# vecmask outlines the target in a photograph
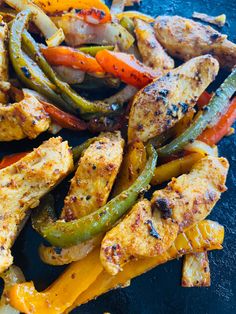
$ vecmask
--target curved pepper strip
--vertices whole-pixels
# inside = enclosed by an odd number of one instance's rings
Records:
[[[22,34],[28,23],[31,15],[30,11],[26,10],[18,13],[16,17],[12,23],[10,30],[9,41],[9,48],[10,58],[15,71],[18,76],[23,83],[29,87],[41,93],[50,99],[59,106],[64,109],[68,107],[66,103],[54,90],[56,88],[48,79],[37,65],[22,51],[21,46]]]
[[[230,99],[236,91],[236,69],[234,69],[230,75],[226,79],[217,90],[215,94],[212,98],[210,102],[207,106],[203,108],[203,114],[199,115],[189,128],[178,137],[168,144],[156,150],[160,156],[165,156],[173,154],[181,150],[190,142],[196,139],[206,128],[216,124],[220,117],[225,114],[228,108]]]
[[[56,74],[46,60],[42,54],[40,50],[38,45],[30,34],[26,31],[23,31],[22,38],[23,42],[27,49],[34,58],[41,68],[42,70],[48,77],[57,87],[61,93],[61,97],[72,107],[74,111],[79,111],[79,113],[84,114],[92,113],[95,114],[109,114],[119,109],[118,105],[116,106],[97,101],[98,102],[91,102],[85,99],[78,94],[66,83],[60,80]]]
[[[171,248],[166,252],[153,258],[144,258],[130,262],[124,266],[124,270],[114,277],[105,272],[101,266],[99,254],[101,250],[97,249],[80,261],[72,263],[62,275],[47,289],[40,293],[36,291],[32,282],[15,285],[10,291],[10,304],[23,313],[39,314],[43,313],[52,314],[69,313],[74,308],[110,290],[123,285],[129,280],[163,263],[187,253],[200,252],[206,250],[221,249],[224,236],[224,227],[215,222],[206,220],[197,224],[184,233],[179,234]]]
[[[105,23],[111,20],[111,17],[109,9],[102,0],[49,0],[51,1],[45,0],[33,0],[33,2],[39,6],[45,11],[50,14],[54,14],[59,12],[66,11],[73,9],[78,9],[82,10],[76,15],[82,19],[88,22],[96,24]]]
[[[152,178],[157,160],[157,154],[154,148],[150,145],[148,145],[147,150],[148,159],[144,169],[140,175],[132,185],[128,189],[121,193],[99,209],[92,213],[79,219],[66,222],[63,220],[53,221],[49,216],[47,202],[34,211],[32,216],[33,226],[45,239],[53,245],[59,247],[69,247],[90,239],[99,234],[105,232],[111,228],[115,223],[120,218],[127,212],[127,210],[133,206],[140,192],[146,189]]]

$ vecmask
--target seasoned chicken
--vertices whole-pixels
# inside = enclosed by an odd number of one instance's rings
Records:
[[[164,252],[171,246],[177,236],[179,228],[178,229],[178,224],[169,219],[162,219],[159,212],[152,213],[151,202],[145,199],[140,201],[135,205],[127,216],[115,227],[107,233],[102,242],[100,254],[101,263],[102,263],[104,267],[110,274],[115,275],[122,270],[122,266],[136,257],[141,256],[155,256]]]
[[[210,272],[208,256],[207,252],[203,252],[199,253],[194,253],[186,255],[184,257],[182,273],[182,286],[185,287],[201,287],[206,286],[204,287],[210,286],[211,281],[210,276]]]
[[[184,174],[177,178],[173,178],[166,188],[158,191],[154,192],[152,200],[152,207],[164,211],[171,212],[171,218],[178,222],[180,230],[184,230],[197,222],[202,220],[209,215],[212,209],[220,198],[222,192],[226,191],[225,182],[229,166],[228,161],[224,158],[212,157],[208,156],[201,159],[195,164],[189,174]]]
[[[19,140],[28,137],[32,139],[36,137],[41,133],[45,131],[49,128],[50,124],[50,119],[48,115],[44,110],[43,105],[33,96],[28,95],[21,101],[17,103],[6,105],[0,105],[0,141],[6,141]]]
[[[8,81],[8,63],[7,50],[6,45],[7,47],[8,33],[8,28],[7,23],[3,22],[2,20],[2,16],[0,16],[0,103],[4,103],[3,104],[7,103],[8,98],[7,95],[7,91],[8,91],[10,87],[10,83]]]
[[[37,206],[41,197],[47,193],[67,175],[73,168],[73,163],[72,154],[67,142],[62,142],[61,137],[52,138],[45,142],[33,151],[19,161],[12,165],[0,170],[0,244],[1,248],[0,255],[0,273],[10,266],[12,262],[11,247],[29,210]]]
[[[164,76],[155,80],[150,84],[145,87],[136,94],[132,103],[129,119],[128,134],[128,142],[138,139],[144,142],[164,132],[173,126],[188,112],[192,110],[197,100],[201,94],[214,79],[218,72],[219,68],[218,61],[209,55],[205,55],[192,59],[179,67],[172,70]]]
[[[82,217],[89,214],[104,205],[106,202],[121,164],[123,151],[124,141],[121,137],[120,132],[114,133],[105,133],[101,135],[99,139],[90,145],[81,158],[75,175],[71,182],[69,193],[65,199],[64,206],[62,213],[62,218],[69,220]]]
[[[109,195],[121,164],[123,151],[124,141],[121,137],[120,132],[113,133],[102,133],[99,139],[89,146],[89,147],[81,158],[75,175],[71,182],[69,193],[65,199],[64,206],[61,217],[66,219],[67,221],[87,215],[106,204]],[[102,237],[100,235],[90,240],[68,248],[63,248],[58,254],[58,250],[52,247],[41,246],[40,251],[40,256],[43,261],[49,264],[58,265],[67,264],[83,258],[99,244],[101,243]]]
[[[153,257],[166,251],[172,244],[178,233],[204,219],[210,212],[220,197],[221,193],[226,190],[225,184],[228,168],[228,163],[226,159],[214,157],[205,157],[196,163],[189,174],[181,176],[177,178],[173,178],[166,188],[154,192],[151,202],[144,200],[137,203],[126,217],[116,226],[107,233],[102,242],[100,257],[102,263],[105,269],[113,275],[122,270],[122,266],[129,261],[135,258],[143,256]]]
[[[139,19],[134,19],[135,27],[135,32],[137,40],[138,48],[143,60],[144,64],[151,67],[151,68],[159,70],[159,69],[168,70],[174,68],[174,61],[165,51],[158,41],[157,41],[153,27],[149,24]]]
[[[221,67],[224,67],[230,69],[236,64],[236,44],[235,44],[228,40],[226,35],[223,35],[211,27],[202,24],[189,19],[178,16],[159,16],[156,20],[154,28],[155,28],[156,36],[159,41],[171,56],[184,60],[188,60],[194,57],[209,53],[213,55],[219,62]]]

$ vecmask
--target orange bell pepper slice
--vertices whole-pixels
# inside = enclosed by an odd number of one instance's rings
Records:
[[[86,290],[103,270],[99,257],[99,253],[100,249],[98,248],[89,254],[85,259],[72,263],[58,279],[48,288],[42,292],[38,292],[35,290],[33,282],[31,282],[15,285],[9,292],[10,304],[21,312],[25,313],[44,314],[56,314],[63,313],[76,299],[82,292]]]
[[[230,103],[229,107],[226,113],[223,115],[221,117],[215,126],[205,129],[202,134],[198,137],[198,140],[200,140],[206,143],[211,146],[217,144],[223,137],[229,133],[231,125],[235,122],[236,118],[236,97],[234,97]]]
[[[63,111],[51,104],[44,101],[40,101],[43,105],[44,109],[49,115],[52,119],[54,121],[59,125],[64,128],[69,129],[76,131],[80,131],[88,129],[87,128],[87,124],[82,120],[70,114]]]
[[[96,55],[96,59],[100,65],[101,65],[105,72],[110,73],[119,78],[124,82],[128,84],[132,85],[138,88],[142,88],[150,83],[157,77],[161,75],[161,71],[159,72],[155,71],[152,69],[146,66],[138,60],[132,55],[120,52],[116,52],[105,50],[101,50]]]
[[[44,56],[51,65],[55,65],[56,66],[61,65],[78,69],[85,72],[98,73],[104,72],[102,67],[99,64],[95,58],[78,50],[69,47],[63,46],[59,46],[57,47],[53,47],[41,48],[41,51]]]
[[[66,11],[73,9],[77,9],[82,10],[78,13],[78,17],[88,22],[96,24],[105,23],[111,20],[111,16],[109,8],[100,0],[49,0],[51,1],[45,0],[33,0],[33,2],[43,9],[46,13],[50,14],[54,14],[59,12]]]
[[[0,163],[0,169],[6,168],[7,167],[15,163],[21,159],[29,153],[30,152],[19,152],[21,153],[17,153],[13,154],[3,157]]]

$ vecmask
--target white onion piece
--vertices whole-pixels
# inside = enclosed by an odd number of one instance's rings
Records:
[[[85,72],[70,67],[62,66],[53,66],[54,71],[60,76],[63,81],[68,83],[69,84],[78,84],[83,82],[85,77]]]
[[[49,42],[50,45],[54,44],[56,46],[60,44],[64,39],[64,35],[62,30],[58,30],[58,29],[51,19],[44,13],[44,11],[30,1],[28,0],[5,0],[6,3],[18,11],[20,11],[28,9],[33,13],[32,18],[35,24],[43,34],[46,38],[47,42]]]
[[[118,104],[122,104],[127,102],[136,94],[138,90],[136,87],[129,85],[128,85],[122,89],[122,90],[108,98],[104,99],[104,102],[109,104],[113,104],[117,103]]]
[[[205,155],[216,156],[217,158],[218,154],[218,151],[217,146],[212,147],[205,143],[201,141],[197,140],[196,140],[192,143],[191,143],[184,147],[184,148],[186,151],[195,152]]]
[[[112,3],[110,10],[111,15],[112,14],[116,14],[120,13],[124,11],[124,7],[125,7],[126,0],[113,0]]]
[[[53,20],[59,28],[63,29],[65,35],[65,39],[66,43],[70,46],[76,47],[85,44],[113,45],[117,44],[122,51],[126,51],[131,47],[134,42],[134,38],[125,28],[118,24],[112,22],[98,25],[92,25],[85,22],[79,19],[76,15],[68,13],[63,15],[59,17],[54,17]]]

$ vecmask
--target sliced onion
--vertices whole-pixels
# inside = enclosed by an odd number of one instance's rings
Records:
[[[75,47],[85,44],[113,45],[117,44],[122,51],[126,51],[131,47],[134,42],[134,37],[124,28],[120,25],[115,23],[108,23],[97,25],[92,25],[85,22],[81,20],[74,14],[69,13],[63,15],[59,17],[54,17],[53,20],[59,28],[63,29],[65,35],[65,39],[68,45]]]
[[[151,16],[137,11],[124,11],[126,12],[122,12],[115,15],[115,17],[119,20],[120,20],[124,17],[127,17],[133,19],[133,18],[137,18],[142,20],[148,23],[152,23],[156,20]]]
[[[124,7],[125,7],[126,0],[113,0],[112,3],[110,10],[111,14],[116,14],[120,13],[124,11]]]
[[[5,0],[6,3],[18,11],[20,11],[28,9],[33,13],[32,19],[36,25],[46,38],[47,44],[51,45],[50,46],[54,45],[56,46],[60,44],[64,39],[64,34],[62,30],[58,30],[58,29],[51,19],[37,6],[30,1],[28,0]]]
[[[138,90],[136,87],[129,85],[128,85],[122,89],[122,90],[108,98],[104,99],[104,103],[105,102],[109,104],[123,104],[127,102],[136,94]]]
[[[201,154],[205,156],[209,155],[212,156],[218,156],[218,151],[217,146],[212,147],[205,143],[201,141],[197,140],[194,141],[194,142],[187,145],[184,149],[187,151],[192,152],[196,152]]]
[[[69,84],[78,84],[83,82],[85,77],[85,72],[81,71],[80,70],[64,66],[54,66],[53,68],[58,75],[66,82]]]

